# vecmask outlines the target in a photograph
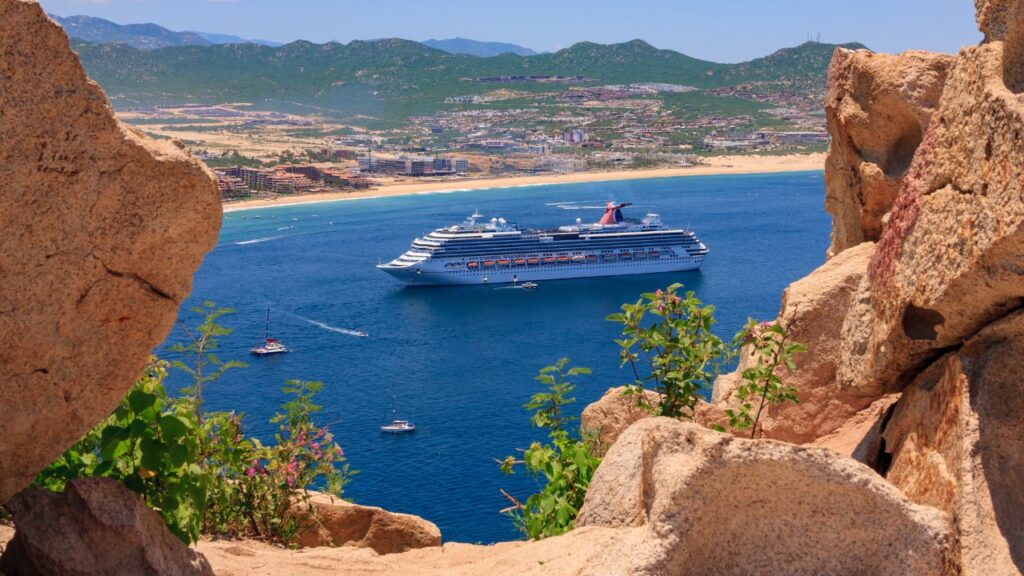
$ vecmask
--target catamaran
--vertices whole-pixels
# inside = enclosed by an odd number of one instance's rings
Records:
[[[290,350],[277,340],[269,337],[270,310],[268,308],[265,329],[265,337],[263,345],[255,347],[249,351],[253,354],[263,356],[290,352],[288,351]]]

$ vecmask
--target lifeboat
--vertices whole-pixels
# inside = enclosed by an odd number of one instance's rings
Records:
[[[500,266],[508,266],[511,262],[507,259],[499,259],[496,263]]]
[[[486,260],[484,261],[483,262],[483,266],[486,267],[492,267],[496,264],[494,260]]]
[[[571,257],[572,262],[580,262],[584,261],[585,257],[581,255],[576,255]]]
[[[567,262],[569,261],[569,257],[564,255],[557,257],[558,262],[562,263]]]
[[[607,260],[612,260],[616,259],[616,255],[614,254],[602,254],[602,259]]]
[[[632,254],[628,252],[624,252],[620,253],[619,257],[623,259],[630,259],[632,258]]]
[[[518,258],[513,261],[514,265],[519,266],[525,265],[527,260],[522,258]]]
[[[660,256],[660,252],[654,251],[653,251],[648,254],[648,256],[651,258],[659,258]]]
[[[586,259],[589,263],[598,259],[598,256],[594,254],[588,254],[587,256],[586,254]]]
[[[537,265],[540,263],[540,259],[536,257],[532,257],[527,260],[528,265]]]
[[[478,268],[479,265],[478,262],[473,261],[475,262],[469,262],[467,263],[467,267],[470,269],[474,269]]]
[[[553,257],[546,257],[542,259],[545,264],[550,264],[555,262],[555,258]]]

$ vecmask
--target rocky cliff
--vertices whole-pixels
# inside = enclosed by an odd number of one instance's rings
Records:
[[[217,239],[221,215],[217,187],[207,168],[171,142],[154,141],[117,122],[101,89],[86,76],[62,29],[33,2],[0,0],[0,197],[0,333],[4,341],[0,349],[0,502],[4,502],[112,410],[140,373],[151,350],[165,338],[177,316],[177,309],[190,290],[193,273]]]

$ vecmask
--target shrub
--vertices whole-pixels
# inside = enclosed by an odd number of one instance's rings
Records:
[[[322,408],[312,402],[313,396],[322,389],[323,383],[314,381],[289,380],[283,391],[292,397],[271,421],[278,426],[274,445],[265,445],[256,439],[245,440],[239,449],[230,444],[230,433],[219,436],[222,457],[218,460],[231,462],[223,467],[230,472],[233,481],[225,487],[225,495],[213,501],[210,532],[241,533],[273,540],[286,545],[293,544],[300,530],[317,520],[312,516],[314,508],[306,505],[311,497],[306,487],[316,486],[340,499],[343,495],[343,488],[353,473],[344,462],[344,453],[333,437],[327,426],[317,427],[310,416]]]
[[[691,291],[682,296],[677,295],[681,284],[673,284],[666,289],[644,294],[634,303],[621,305],[622,312],[609,315],[607,320],[622,323],[622,338],[615,341],[620,347],[621,366],[630,366],[635,380],[627,386],[627,393],[635,396],[639,405],[661,416],[693,419],[695,409],[704,389],[710,387],[721,363],[730,356],[721,340],[710,331],[715,323],[713,306],[705,306]],[[651,406],[643,392],[646,385],[651,385],[658,394],[659,400],[656,406]]]
[[[198,537],[212,479],[208,469],[201,465],[202,431],[194,413],[169,398],[164,389],[168,363],[152,358],[145,371],[113,413],[68,450],[36,478],[35,484],[54,491],[62,491],[70,479],[97,476],[115,478],[144,497],[150,506],[158,510],[172,532],[186,543],[194,542]]]
[[[767,405],[779,405],[788,402],[799,403],[796,387],[785,385],[777,373],[782,366],[790,373],[796,371],[792,358],[793,354],[807,350],[802,344],[790,341],[788,333],[781,325],[767,322],[758,323],[748,318],[747,325],[735,336],[734,345],[738,348],[749,346],[755,360],[754,366],[745,369],[741,374],[742,384],[737,388],[736,395],[740,402],[738,409],[729,409],[725,411],[731,428],[738,430],[751,429],[750,437],[754,439],[758,431],[758,425],[762,412]],[[753,402],[757,402],[757,408],[752,417]]]
[[[522,459],[509,456],[500,462],[502,472],[512,474],[516,465],[521,465],[536,478],[544,478],[541,491],[532,495],[523,503],[502,491],[514,504],[503,511],[511,515],[517,527],[529,538],[538,539],[558,535],[571,530],[576,517],[583,504],[587,488],[600,461],[593,453],[591,441],[572,437],[566,427],[576,419],[564,413],[564,407],[576,400],[567,396],[576,388],[570,379],[591,372],[586,368],[575,367],[567,370],[568,358],[563,358],[554,365],[543,368],[535,379],[547,386],[547,391],[534,394],[525,408],[532,411],[531,423],[537,427],[547,429],[551,444],[535,442],[523,452]]]
[[[205,315],[202,323],[192,330],[182,326],[191,344],[174,346],[173,350],[195,359],[193,364],[174,363],[193,379],[181,397],[168,397],[164,385],[169,363],[153,359],[111,416],[95,427],[36,478],[36,485],[61,492],[69,479],[93,476],[113,477],[143,496],[161,515],[173,533],[186,543],[196,542],[200,532],[260,537],[291,545],[304,523],[316,520],[310,507],[299,513],[291,512],[294,503],[308,501],[308,487],[319,486],[339,498],[352,473],[327,426],[316,426],[312,416],[321,409],[312,401],[323,383],[290,379],[282,391],[290,398],[271,422],[278,427],[273,444],[265,445],[256,438],[245,438],[242,415],[226,412],[203,412],[203,387],[242,363],[222,361],[215,356],[219,337],[231,332],[216,321],[231,311],[208,302],[195,310]]]

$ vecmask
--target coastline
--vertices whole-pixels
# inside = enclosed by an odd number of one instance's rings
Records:
[[[269,207],[318,203],[405,195],[438,193],[558,184],[711,175],[775,173],[820,170],[824,167],[825,153],[775,156],[720,156],[707,158],[707,164],[681,168],[664,168],[524,176],[387,184],[356,191],[300,194],[269,199],[256,199],[225,203],[222,208],[225,213]]]

